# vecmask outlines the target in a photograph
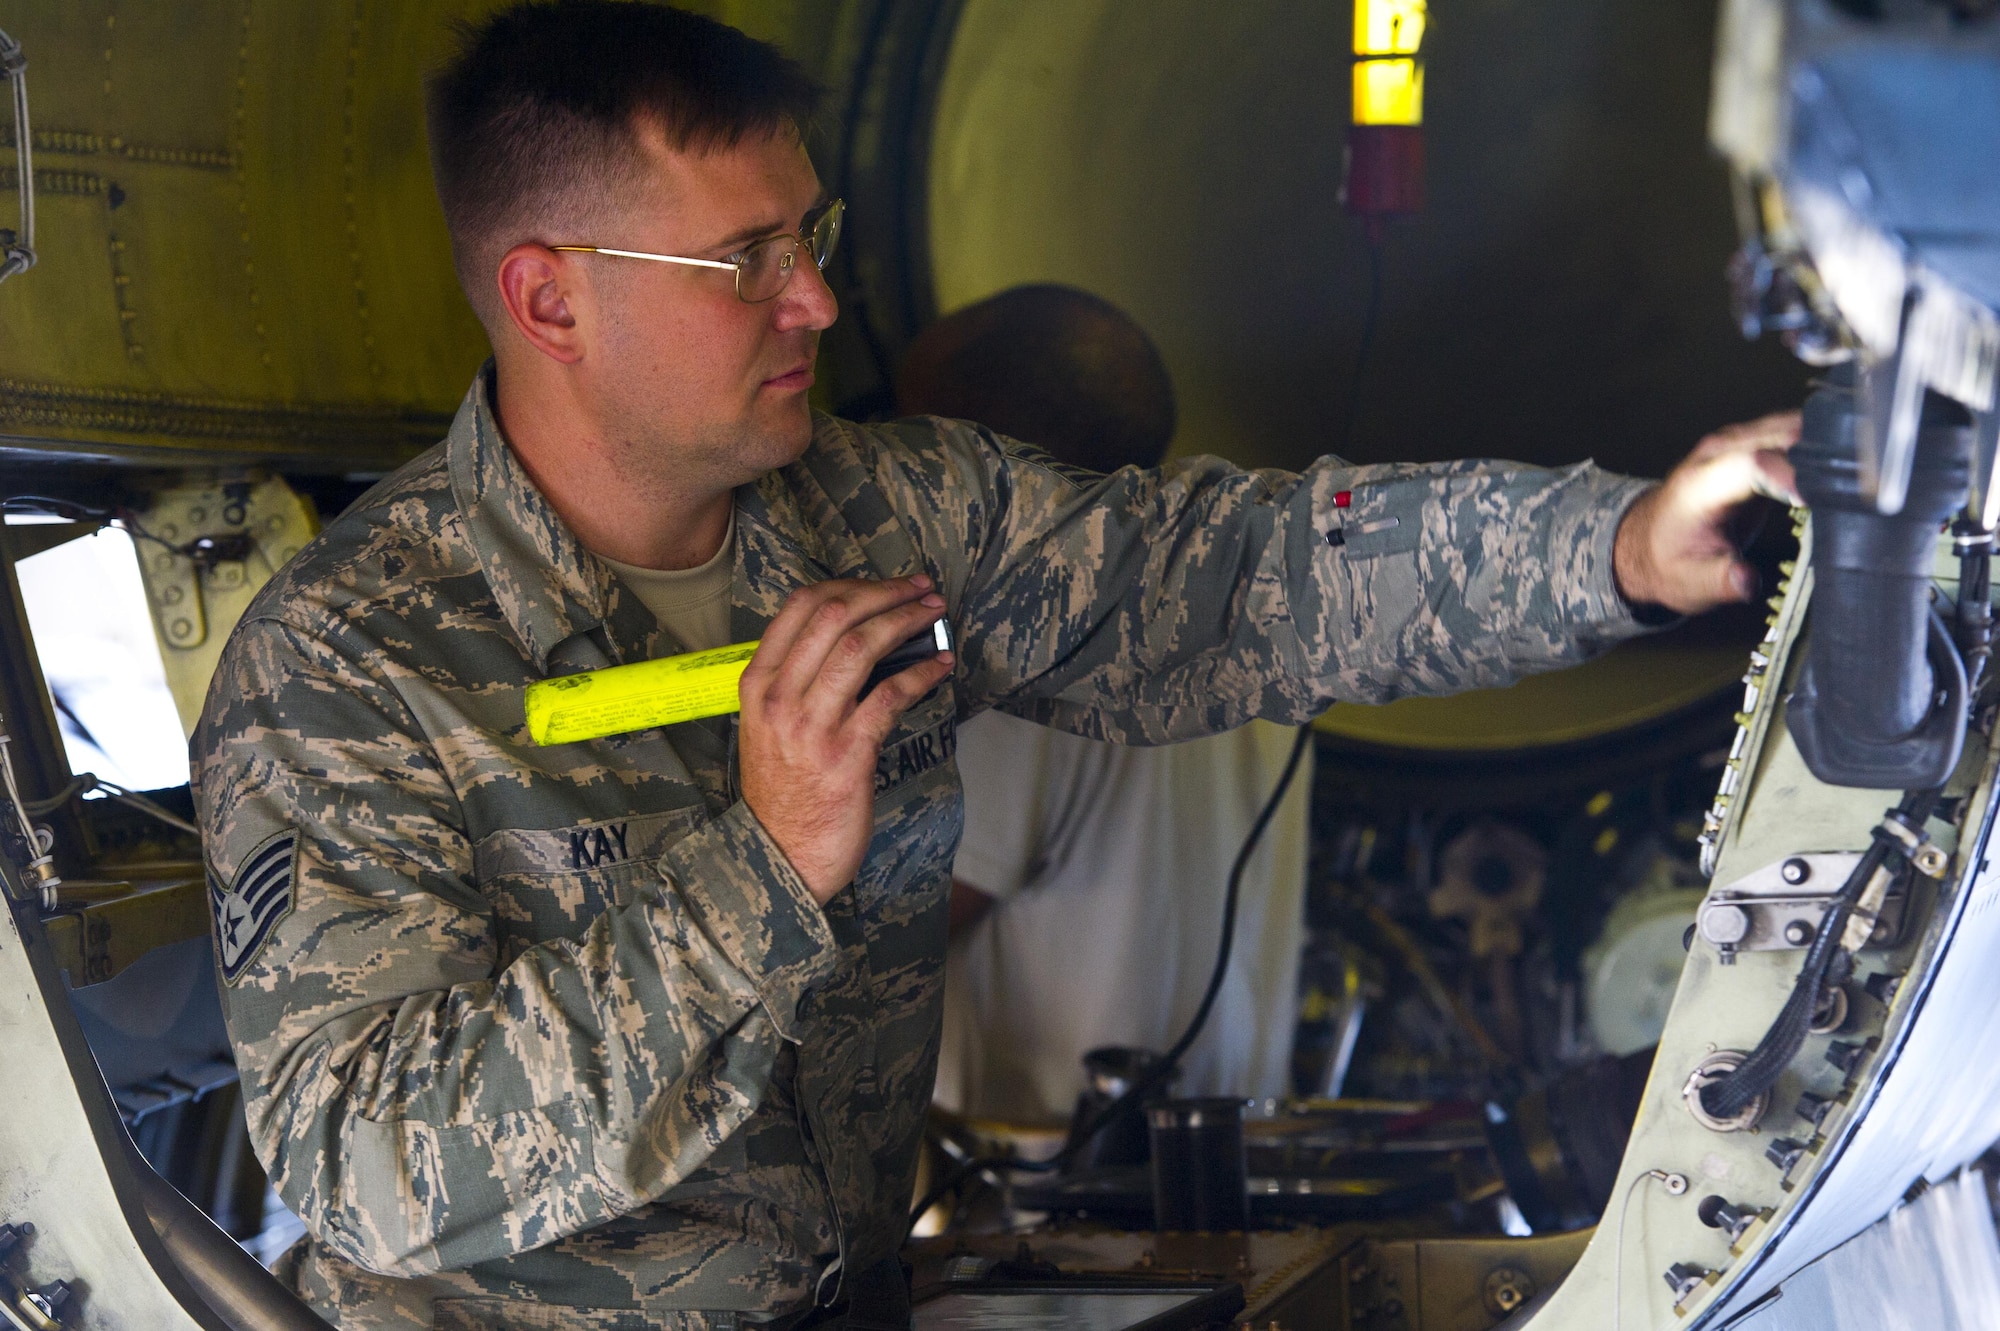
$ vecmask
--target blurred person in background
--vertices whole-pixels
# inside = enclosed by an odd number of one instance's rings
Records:
[[[1084,738],[1007,715],[1004,704],[961,725],[957,757],[965,791],[964,835],[954,862],[943,1041],[934,1103],[968,1117],[1025,1122],[1063,1121],[1086,1083],[1082,1055],[1104,1045],[1166,1050],[1194,1014],[1213,969],[1231,863],[1284,767],[1294,731],[1265,721],[1181,744],[1141,748]],[[1160,465],[1176,428],[1173,389],[1157,347],[1129,315],[1098,297],[1061,285],[1013,287],[935,322],[914,340],[897,381],[900,410],[970,420],[1047,450],[1057,467],[1103,473]],[[1286,1094],[1302,942],[1311,770],[1304,764],[1245,871],[1234,950],[1213,1015],[1184,1061],[1177,1094],[1266,1097]]]

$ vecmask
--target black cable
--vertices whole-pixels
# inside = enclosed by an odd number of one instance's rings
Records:
[[[128,508],[95,506],[62,498],[31,494],[19,494],[0,499],[0,512],[29,514],[56,517],[72,522],[95,521],[116,525],[124,529],[136,540],[141,539],[154,542],[177,554],[189,555],[194,543],[176,545],[147,530],[139,521],[135,512]]]
[[[1162,1058],[1142,1072],[1125,1094],[1106,1108],[1102,1121],[1109,1123],[1111,1113],[1121,1102],[1134,1100],[1149,1081],[1155,1085],[1164,1082],[1201,1033],[1223,986],[1233,950],[1242,878],[1259,841],[1291,785],[1311,737],[1311,726],[1299,727],[1281,775],[1246,836],[1231,867],[1226,889],[1222,930],[1210,979],[1196,1012],[1177,1041]]]
[[[1242,879],[1255,849],[1291,785],[1312,735],[1310,725],[1298,730],[1282,773],[1245,837],[1232,864],[1226,887],[1222,926],[1215,962],[1198,1009],[1169,1050],[1136,1078],[1128,1089],[1079,1128],[1060,1152],[1046,1161],[1026,1161],[1012,1155],[974,1157],[960,1163],[918,1201],[910,1213],[909,1224],[912,1228],[925,1213],[975,1173],[1002,1168],[1018,1172],[1048,1173],[1064,1169],[1095,1137],[1114,1122],[1140,1107],[1144,1099],[1171,1077],[1178,1064],[1202,1032],[1222,988],[1232,956]]]
[[[1834,957],[1841,955],[1841,939],[1850,916],[1873,875],[1893,854],[1903,858],[1904,843],[1878,826],[1871,845],[1852,870],[1823,917],[1787,1001],[1752,1053],[1736,1068],[1699,1090],[1702,1108],[1718,1119],[1734,1118],[1772,1088],[1803,1045]],[[1941,793],[1940,788],[1909,793],[1888,815],[1920,838]]]
[[[108,520],[114,516],[114,510],[85,504],[67,499],[32,494],[11,495],[0,501],[0,509],[10,512],[60,517],[70,521],[91,520]]]

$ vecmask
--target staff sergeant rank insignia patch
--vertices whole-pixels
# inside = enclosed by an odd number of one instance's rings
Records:
[[[258,954],[276,926],[292,909],[297,845],[296,831],[287,830],[274,836],[255,849],[241,864],[233,884],[225,891],[211,869],[208,883],[221,971],[225,982],[233,984]]]

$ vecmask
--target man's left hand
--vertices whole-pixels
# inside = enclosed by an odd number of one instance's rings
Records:
[[[1800,413],[1788,412],[1725,428],[1704,439],[1662,483],[1640,497],[1627,512],[1614,539],[1614,572],[1619,590],[1630,603],[1658,605],[1682,614],[1693,614],[1725,604],[1749,601],[1758,594],[1756,573],[1742,558],[1729,530],[1730,518],[1757,495],[1796,505],[1794,475],[1787,453],[1800,434]]]

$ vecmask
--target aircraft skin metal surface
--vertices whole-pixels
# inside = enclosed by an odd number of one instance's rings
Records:
[[[8,449],[165,463],[268,459],[298,465],[333,456],[356,468],[391,466],[437,439],[485,345],[452,277],[448,245],[431,189],[419,108],[420,70],[444,37],[449,5],[349,6],[34,4],[16,7],[7,22],[26,53],[32,113],[39,263],[19,280],[0,285],[0,433]],[[19,171],[8,154],[5,184],[11,188]]]
[[[29,948],[43,945],[25,934],[13,911],[0,900],[0,1037],[10,1089],[7,1112],[0,1114],[0,1224],[35,1227],[0,1267],[0,1308],[0,1327],[46,1331],[34,1318],[40,1307],[19,1307],[25,1295],[63,1281],[68,1298],[56,1302],[64,1325],[78,1331],[126,1331],[141,1327],[163,1331],[194,1331],[221,1326],[204,1307],[200,1319],[186,1309],[203,1305],[189,1293],[187,1307],[159,1270],[173,1270],[147,1220],[142,1199],[109,1165],[125,1134],[99,1084],[96,1105],[78,1075],[97,1076],[86,1049],[80,1067],[73,1066],[56,1023],[64,1018],[75,1024],[60,993],[50,994],[50,970],[39,968]]]
[[[1727,1326],[1760,1306],[1791,1276],[1824,1257],[1833,1272],[1848,1240],[1985,1152],[2000,1134],[2000,1035],[1989,1020],[2000,995],[1993,957],[2000,944],[2000,882],[1989,859],[1997,768],[1992,697],[1973,700],[1963,752],[1926,827],[1894,836],[1884,814],[1905,792],[1828,784],[1815,777],[1784,713],[1801,680],[1812,540],[1802,524],[1802,552],[1749,669],[1740,728],[1704,836],[1711,886],[1613,1198],[1579,1267],[1530,1326]],[[1852,463],[1876,514],[1896,515],[1907,498],[1925,393],[1973,424],[1981,441],[1965,513],[1939,545],[1932,569],[1933,607],[1954,603],[1962,550],[1978,578],[1992,538],[1996,339],[1991,290],[1975,280],[1997,250],[1981,192],[1993,179],[1992,98],[2000,84],[2000,45],[1990,12],[1915,3],[1862,7],[1811,0],[1725,0],[1717,53],[1710,138],[1737,171],[1744,247],[1732,269],[1745,335],[1777,330],[1800,357],[1858,381],[1866,412],[1854,435]],[[1854,973],[1823,993],[1822,1017],[1762,1100],[1721,1123],[1701,1103],[1700,1082],[1759,1046],[1791,992],[1814,933],[1810,900],[1835,890],[1838,875],[1814,867],[1902,837],[1909,852],[1897,927],[1848,925]],[[1978,615],[1960,607],[1960,652],[1977,664],[1986,640]],[[1822,753],[1812,767],[1839,781],[1867,779]],[[1992,1274],[1967,1268],[1960,1286]]]
[[[4,25],[28,59],[39,262],[0,288],[0,461],[75,459],[173,467],[263,464],[294,472],[387,471],[441,438],[488,344],[458,286],[430,175],[422,112],[423,74],[449,51],[453,24],[497,8],[499,0],[408,0],[394,4],[117,5],[107,0],[33,0],[10,8]],[[926,0],[684,0],[684,4],[781,44],[825,83],[834,142],[814,142],[825,178],[850,189],[850,226],[889,245],[902,237],[895,209],[848,169],[894,175],[908,155],[902,138],[928,125],[904,84],[925,53],[891,48],[948,28],[951,6]],[[889,296],[875,291],[854,303],[826,346],[833,376],[857,381],[875,372],[857,341],[907,335],[909,328],[862,328]],[[19,175],[9,140],[0,132],[0,191],[11,195]],[[931,316],[928,307],[897,313],[908,326]]]
[[[1985,1150],[2000,1132],[2000,1032],[1989,1023],[1997,977],[1988,960],[2000,946],[1999,882],[1985,853],[1995,813],[1991,709],[1979,714],[1945,798],[1960,820],[1932,819],[1928,836],[1949,858],[1941,882],[1910,874],[1908,922],[1898,935],[1863,946],[1844,991],[1847,1011],[1838,1028],[1810,1036],[1750,1125],[1734,1131],[1705,1126],[1690,1110],[1686,1091],[1695,1069],[1717,1054],[1754,1048],[1790,992],[1803,949],[1726,951],[1707,938],[1695,937],[1609,1207],[1577,1268],[1527,1325],[1540,1331],[1719,1326],[1752,1306],[1781,1281],[1889,1213],[1914,1182],[1941,1180]],[[1726,778],[1710,901],[1766,868],[1803,856],[1862,851],[1895,793],[1825,785],[1809,774],[1783,723],[1784,697],[1797,670],[1812,579],[1805,570],[1775,599],[1769,638],[1753,657],[1741,735]],[[1701,1206],[1717,1195],[1747,1221],[1735,1230],[1704,1224]],[[1953,591],[1956,568],[1946,541],[1937,567],[1942,594]],[[1797,893],[1838,885],[1806,881]]]

